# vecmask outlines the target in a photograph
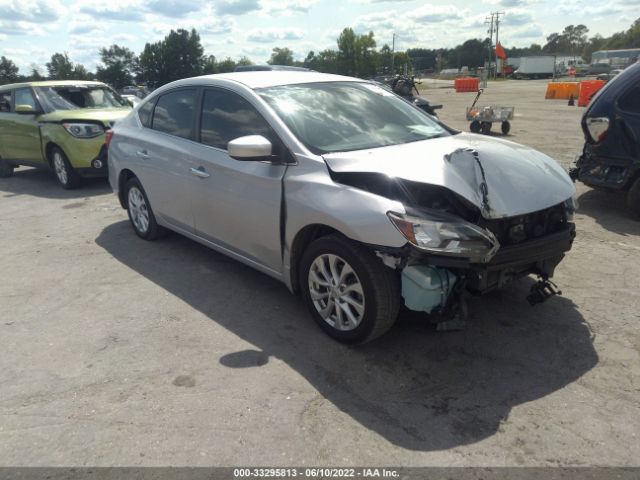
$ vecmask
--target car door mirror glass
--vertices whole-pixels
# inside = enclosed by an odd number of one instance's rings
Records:
[[[272,144],[268,139],[260,135],[252,135],[235,138],[229,142],[227,148],[229,156],[238,160],[245,160],[249,161],[254,160],[258,161],[270,158],[272,154]]]

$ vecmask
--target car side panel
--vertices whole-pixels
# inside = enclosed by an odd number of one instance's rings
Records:
[[[298,155],[298,165],[289,168],[285,176],[284,185],[286,217],[284,268],[284,280],[291,289],[291,252],[295,237],[302,229],[310,225],[327,225],[353,240],[372,245],[392,247],[402,247],[408,242],[387,217],[387,212],[405,213],[404,206],[399,202],[348,186],[335,183],[329,175],[328,168],[322,159]]]

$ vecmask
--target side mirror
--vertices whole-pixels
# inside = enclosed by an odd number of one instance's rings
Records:
[[[251,135],[237,138],[229,142],[227,148],[229,156],[237,160],[248,161],[261,161],[269,159],[272,154],[272,145],[270,141],[261,135]]]
[[[15,108],[15,113],[20,114],[34,114],[38,113],[36,109],[32,106],[27,104],[17,104]]]

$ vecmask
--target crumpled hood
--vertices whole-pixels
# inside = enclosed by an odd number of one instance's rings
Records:
[[[480,208],[485,218],[511,217],[541,210],[563,202],[575,194],[575,188],[568,175],[555,160],[531,148],[508,141],[479,135],[462,133],[456,135],[417,142],[359,151],[327,154],[323,156],[330,169],[336,172],[374,172],[401,179],[444,187],[458,194]],[[487,186],[487,194],[483,200],[482,187],[483,177]]]

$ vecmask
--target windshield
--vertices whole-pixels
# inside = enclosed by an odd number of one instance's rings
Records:
[[[39,87],[40,98],[54,110],[96,109],[120,108],[130,106],[127,102],[114,91],[105,86],[81,85],[75,85],[71,86],[61,86]]]
[[[449,135],[448,131],[429,116],[394,94],[374,84],[355,82],[331,82],[278,86],[256,90],[274,109],[293,133],[313,152],[318,154],[374,148],[411,142]]]

